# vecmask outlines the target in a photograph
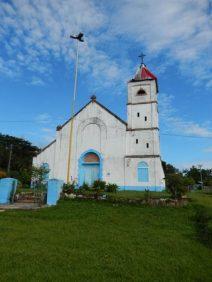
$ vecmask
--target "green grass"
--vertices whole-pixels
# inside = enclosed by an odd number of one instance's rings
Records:
[[[144,199],[145,197],[146,192],[136,191],[119,191],[116,193],[106,193],[110,196],[117,199],[121,198],[122,199]],[[165,192],[149,192],[149,195],[153,198],[167,198],[171,195],[164,191]]]
[[[208,194],[201,191],[197,191],[189,193],[189,197],[191,197],[194,203],[195,204],[197,205],[201,205],[205,207],[206,210],[207,208],[208,214],[209,212],[212,216],[212,194]]]
[[[205,281],[211,281],[212,275],[211,261],[212,257],[211,250],[196,239],[196,232],[192,219],[195,211],[194,204],[182,208],[133,206],[82,200],[68,200],[60,202],[56,207],[42,209],[38,211],[9,211],[0,213],[0,281],[107,281]],[[210,209],[210,200],[197,193],[191,195],[198,203]]]

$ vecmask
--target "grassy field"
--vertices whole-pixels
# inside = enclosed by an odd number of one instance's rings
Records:
[[[0,281],[138,281],[212,281],[211,261],[212,257],[211,249],[197,240],[195,226],[193,220],[195,212],[195,205],[202,205],[211,213],[212,197],[198,193],[191,193],[194,203],[184,208],[152,207],[121,205],[103,202],[71,200],[62,201],[55,207],[47,208],[37,211],[9,211],[0,213]]]
[[[106,193],[110,196],[116,199],[144,199],[146,194],[146,192],[136,191],[120,191],[116,193]],[[165,192],[149,192],[149,196],[151,196],[153,198],[167,198],[171,195],[164,191]]]

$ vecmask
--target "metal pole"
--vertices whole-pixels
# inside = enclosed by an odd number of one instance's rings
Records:
[[[203,186],[202,175],[202,164],[200,167],[200,177],[202,190],[203,190]]]
[[[203,184],[202,171],[202,165],[199,165],[200,173],[201,187],[203,190]]]
[[[10,144],[10,149],[8,163],[7,172],[8,177],[10,173],[11,162],[12,154],[13,146],[14,145]]]
[[[77,92],[77,88],[78,70],[78,66],[79,48],[79,43],[77,39],[76,44],[76,62],[75,66],[74,81],[74,91],[73,100],[71,108],[71,115],[70,126],[69,141],[68,156],[67,171],[67,175],[66,182],[68,183],[70,179],[70,170],[71,158],[72,150],[71,152],[72,142],[73,129],[74,117],[74,111],[76,96]]]

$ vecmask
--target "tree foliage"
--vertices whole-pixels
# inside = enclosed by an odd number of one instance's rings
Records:
[[[45,168],[47,167],[42,166],[38,167],[34,166],[32,166],[31,171],[31,180],[33,184],[33,187],[38,188],[43,188],[44,185],[45,187],[46,181],[46,176],[49,172],[49,169]]]
[[[193,166],[190,169],[184,170],[185,177],[186,176],[190,178],[194,178],[193,179],[197,185],[199,182],[200,184],[201,180],[200,169],[197,167]],[[207,186],[211,186],[209,185],[212,184],[212,169],[203,169],[202,167],[201,172],[202,176],[203,184]]]
[[[6,176],[8,176],[16,178],[22,182],[24,184],[25,184],[29,185],[31,176],[32,160],[33,157],[39,152],[39,148],[35,146],[33,146],[30,142],[25,140],[21,138],[13,137],[14,136],[0,134],[0,170],[6,173],[7,169],[10,151],[10,147],[12,144],[12,152],[11,161],[10,174]]]
[[[197,167],[193,166],[189,169],[185,170],[182,172],[178,169],[173,166],[173,165],[169,164],[164,161],[162,161],[162,163],[165,175],[167,189],[171,192],[172,188],[170,187],[178,187],[180,184],[180,180],[183,188],[189,189],[192,188],[195,184],[199,184],[201,181],[201,173],[202,175],[203,185],[206,186],[212,186],[212,169],[201,169],[201,170]]]
[[[178,199],[176,198],[181,198],[186,192],[187,191],[186,186],[184,182],[184,178],[181,173],[176,174],[171,174],[167,175],[166,179],[166,183],[167,191],[170,193],[172,197]]]
[[[162,161],[162,164],[165,176],[169,174],[179,173],[179,169],[175,168],[173,165],[169,164],[164,161]]]

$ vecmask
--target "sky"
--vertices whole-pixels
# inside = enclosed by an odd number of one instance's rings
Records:
[[[126,121],[127,83],[133,76],[140,63],[138,56],[142,52],[146,54],[145,63],[151,72],[157,76],[159,85],[159,109],[161,152],[162,159],[182,169],[194,165],[201,164],[206,168],[212,168],[212,19],[211,14],[212,2],[208,0],[118,0],[114,1],[98,0],[0,0],[0,132],[27,139],[37,146],[43,147],[54,139],[56,126],[65,122],[70,116],[71,101],[73,94],[73,78],[76,46],[74,42],[69,38],[70,34],[84,33],[85,42],[80,44],[79,53],[79,65],[78,88],[76,110],[78,110],[89,101],[91,95],[95,94],[99,101]]]

